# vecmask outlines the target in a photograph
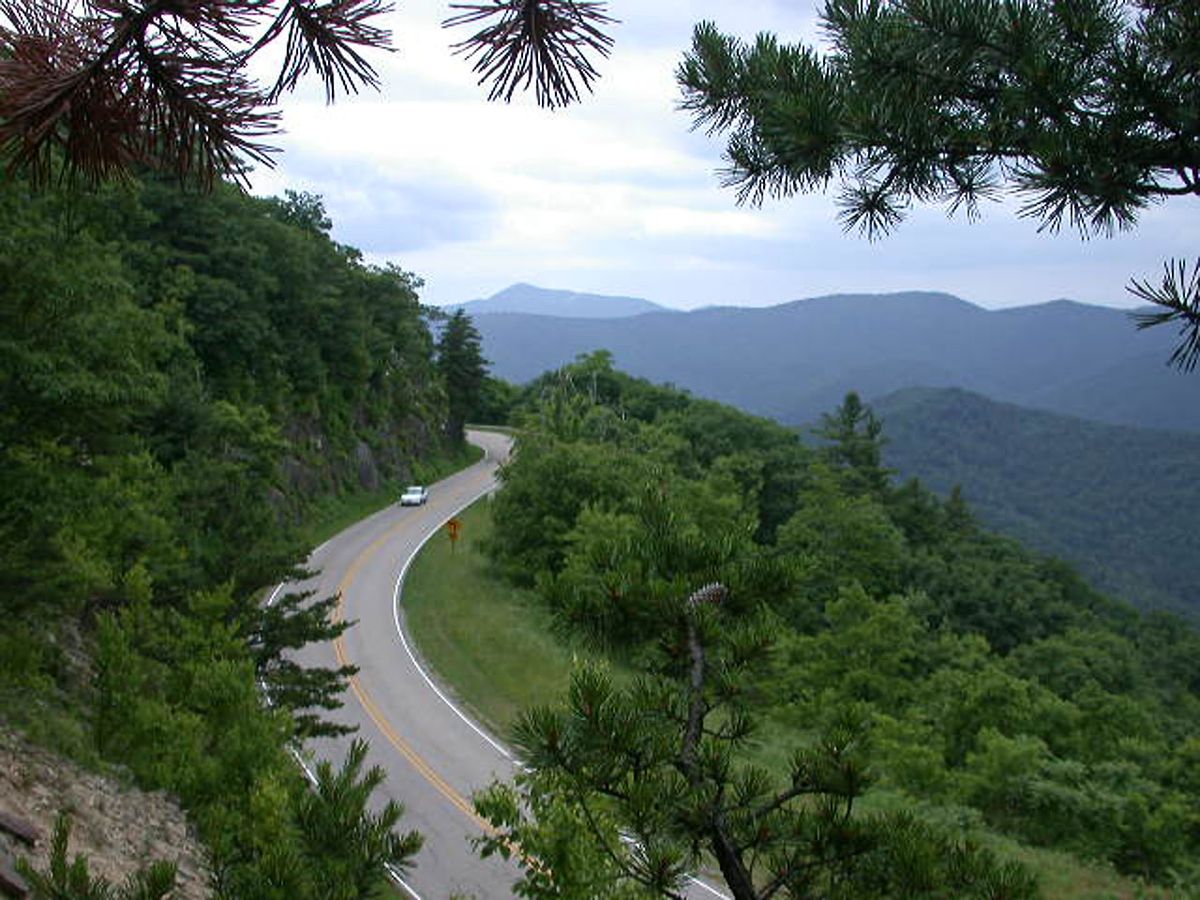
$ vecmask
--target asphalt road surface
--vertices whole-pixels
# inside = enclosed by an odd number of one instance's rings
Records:
[[[405,629],[399,586],[409,562],[429,535],[437,533],[451,516],[496,488],[495,469],[507,456],[511,442],[504,434],[473,431],[467,437],[486,451],[484,460],[432,486],[426,505],[418,507],[391,506],[352,526],[315,550],[306,564],[313,577],[284,590],[312,590],[316,598],[341,595],[340,616],[358,622],[336,642],[307,646],[295,657],[303,665],[334,667],[348,662],[360,667],[342,708],[326,715],[330,720],[359,725],[356,736],[311,741],[306,750],[339,766],[353,737],[369,741],[368,765],[381,765],[388,779],[376,793],[377,806],[393,798],[406,806],[400,828],[420,830],[425,840],[414,869],[402,875],[405,889],[420,900],[458,896],[483,900],[508,900],[518,873],[515,866],[497,858],[480,860],[470,842],[487,828],[470,806],[472,793],[497,778],[508,780],[516,771],[516,763],[501,743],[457,709],[444,686],[436,684]],[[722,895],[694,881],[688,895],[709,900]]]
[[[406,806],[401,828],[419,830],[426,838],[415,869],[402,876],[411,893],[425,900],[458,894],[483,900],[513,897],[510,887],[518,875],[515,867],[498,859],[480,860],[469,841],[483,833],[484,824],[473,814],[470,795],[496,778],[510,779],[515,766],[503,748],[473,723],[468,722],[428,683],[403,626],[403,609],[397,604],[399,578],[425,539],[458,511],[495,488],[495,469],[507,454],[510,442],[505,435],[473,431],[469,438],[485,450],[484,460],[434,485],[425,506],[404,507],[394,504],[344,531],[313,552],[306,565],[315,577],[286,589],[312,590],[317,598],[341,594],[341,617],[358,621],[338,642],[307,646],[296,658],[303,665],[332,667],[348,661],[360,667],[342,706],[327,718],[360,726],[357,735],[370,743],[368,764],[382,766],[388,777],[376,795],[379,805],[394,798]],[[340,764],[353,737],[310,742],[315,757]]]

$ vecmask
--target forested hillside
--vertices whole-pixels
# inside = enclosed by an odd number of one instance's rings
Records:
[[[888,437],[883,456],[903,477],[917,477],[944,497],[957,485],[986,524],[1041,551],[1073,561],[1093,584],[1144,609],[1161,608],[1200,617],[1200,481],[1193,472],[1200,455],[1200,435],[1110,426],[999,403],[959,390],[913,389],[892,394],[876,404]]]
[[[312,709],[336,702],[346,672],[303,671],[286,661],[287,648],[341,632],[325,620],[330,604],[286,596],[270,610],[260,607],[260,591],[291,573],[306,554],[300,527],[324,497],[397,483],[458,451],[443,439],[447,399],[413,276],[364,264],[355,250],[333,242],[319,199],[300,194],[277,200],[251,199],[226,184],[202,194],[151,177],[89,191],[37,190],[11,177],[0,183],[0,698],[0,714],[35,738],[92,764],[119,763],[145,788],[164,788],[179,796],[209,847],[214,889],[229,896],[334,897],[369,888],[387,859],[403,864],[419,841],[390,834],[399,810],[370,811],[348,785],[371,780],[358,759],[311,794],[284,749],[288,742],[326,729]],[[264,707],[257,681],[274,701]]]
[[[503,471],[504,489],[490,506],[496,525],[490,554],[509,579],[534,588],[562,630],[591,640],[640,674],[631,684],[592,666],[578,670],[562,706],[528,710],[514,727],[515,740],[533,769],[518,793],[497,786],[479,804],[507,836],[550,853],[563,878],[585,884],[589,865],[626,885],[658,889],[704,859],[715,860],[735,897],[757,898],[773,884],[812,896],[1032,897],[1039,890],[1023,870],[979,849],[998,833],[1030,846],[1054,848],[1186,894],[1200,888],[1200,756],[1200,632],[1168,614],[1144,615],[1093,590],[1072,568],[984,530],[959,493],[942,500],[916,482],[895,483],[882,463],[885,434],[875,414],[853,394],[823,419],[815,450],[776,424],[615,372],[602,352],[531,382],[515,415],[522,428],[521,450]],[[526,872],[532,896],[552,896],[553,873],[533,865]],[[638,897],[611,887],[603,896]],[[639,839],[620,845],[617,832]]]

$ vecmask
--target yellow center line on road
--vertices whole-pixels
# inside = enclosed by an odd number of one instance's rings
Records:
[[[350,678],[350,686],[363,708],[387,739],[413,766],[428,782],[478,827],[491,836],[497,834],[497,830],[476,813],[471,803],[446,782],[420,754],[405,740],[399,735],[380,709],[356,674]],[[381,548],[405,526],[401,523],[392,528],[374,542],[355,559],[347,570],[338,587],[338,602],[335,613],[335,622],[344,621],[344,606],[345,598],[360,570]],[[339,664],[343,666],[350,664],[344,644],[344,636],[339,636],[335,641],[335,651]]]

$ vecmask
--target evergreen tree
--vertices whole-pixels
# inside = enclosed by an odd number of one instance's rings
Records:
[[[333,710],[343,706],[341,698],[350,677],[357,673],[358,667],[346,664],[337,668],[302,666],[283,655],[286,650],[296,650],[308,644],[334,640],[355,623],[332,619],[338,598],[331,597],[305,605],[312,595],[308,592],[287,594],[269,606],[255,605],[246,612],[247,624],[243,626],[243,634],[247,637],[257,676],[271,702],[289,711],[295,720],[297,739],[352,733],[356,728],[324,720],[313,709]]]
[[[663,625],[661,662],[629,688],[617,689],[605,671],[585,667],[574,674],[566,708],[535,707],[522,715],[515,728],[516,741],[530,770],[518,791],[495,785],[477,799],[478,808],[500,831],[482,842],[484,853],[501,852],[514,841],[547,851],[546,860],[523,859],[522,895],[535,898],[638,897],[646,893],[680,900],[688,873],[710,854],[734,900],[766,900],[778,896],[825,898],[931,896],[1032,898],[1038,895],[1033,879],[1017,864],[1000,864],[986,851],[948,839],[903,813],[863,816],[854,807],[868,784],[862,729],[847,708],[816,743],[793,752],[786,779],[777,782],[768,771],[744,759],[757,727],[746,689],[748,672],[762,665],[770,643],[769,630],[756,616],[740,621],[721,610],[730,592],[717,582],[694,591]],[[571,821],[576,831],[566,840],[549,831]],[[597,891],[587,872],[606,872],[605,891]],[[525,807],[546,818],[544,823],[529,819]]]
[[[297,818],[306,857],[316,863],[317,878],[313,896],[333,900],[359,900],[379,896],[386,869],[405,871],[412,867],[414,857],[424,841],[415,830],[399,834],[395,829],[403,813],[403,806],[391,799],[376,812],[371,811],[372,793],[384,782],[385,772],[377,765],[363,771],[368,749],[364,741],[355,739],[340,769],[335,771],[328,761],[318,762],[315,788],[300,800]]]
[[[467,314],[459,308],[447,321],[437,346],[438,364],[447,396],[448,409],[445,431],[451,442],[460,443],[465,439],[464,425],[479,407],[487,373],[487,361],[482,357],[480,336]]]
[[[882,448],[885,442],[882,423],[870,407],[863,404],[857,392],[849,392],[835,412],[823,414],[821,426],[814,433],[827,444],[820,451],[826,462],[841,474],[849,493],[882,496],[888,488],[891,471],[882,465]]]
[[[50,856],[47,871],[36,870],[24,857],[16,862],[16,869],[29,883],[29,900],[161,900],[174,894],[177,869],[174,864],[161,860],[150,862],[133,873],[119,886],[113,886],[107,879],[90,874],[88,858],[77,854],[73,861],[68,862],[68,850],[71,826],[69,814],[64,809],[57,816],[51,843]]]
[[[873,238],[896,227],[914,202],[943,202],[973,219],[981,201],[1009,193],[1026,200],[1022,212],[1053,232],[1065,222],[1085,235],[1129,228],[1147,206],[1173,197],[1200,196],[1200,5],[1174,0],[1052,2],[1048,0],[828,0],[821,15],[833,49],[827,56],[805,45],[783,45],[767,34],[750,46],[701,22],[677,76],[696,125],[728,134],[726,183],[749,202],[825,189],[831,180],[839,180],[843,222]],[[1168,264],[1160,285],[1135,281],[1129,290],[1163,310],[1140,318],[1140,326],[1177,321],[1185,338],[1171,360],[1190,370],[1200,361],[1200,265]]]

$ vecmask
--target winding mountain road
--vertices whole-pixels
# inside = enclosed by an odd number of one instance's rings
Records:
[[[425,839],[414,870],[403,875],[403,886],[417,900],[442,900],[455,896],[486,900],[509,900],[518,873],[515,866],[498,858],[479,859],[470,842],[488,827],[474,812],[470,800],[472,793],[497,778],[509,780],[517,770],[517,763],[499,741],[459,710],[420,660],[405,627],[399,591],[407,567],[424,542],[453,515],[497,487],[496,469],[508,456],[512,440],[502,434],[472,430],[467,438],[486,452],[483,460],[433,486],[426,506],[404,508],[394,504],[343,531],[311,553],[306,565],[314,575],[306,582],[281,586],[278,590],[310,590],[316,597],[341,596],[340,617],[358,621],[337,642],[306,646],[295,658],[303,665],[333,667],[347,663],[359,666],[342,708],[327,715],[331,720],[359,726],[355,736],[312,741],[306,746],[316,758],[341,763],[353,737],[369,741],[368,765],[380,765],[388,776],[374,798],[378,806],[393,798],[406,806],[400,828],[420,830]],[[689,897],[717,899],[723,895],[698,881],[691,882]]]
[[[517,868],[499,859],[480,860],[469,842],[486,828],[472,810],[470,795],[496,778],[510,779],[516,768],[506,749],[452,706],[418,664],[397,597],[404,570],[425,540],[455,513],[495,488],[496,467],[507,457],[511,441],[506,435],[471,431],[468,438],[486,451],[484,460],[434,485],[424,507],[390,506],[335,536],[312,553],[306,566],[315,576],[286,590],[310,590],[318,597],[341,595],[340,616],[357,621],[337,642],[306,646],[296,658],[303,665],[332,667],[348,662],[360,666],[343,707],[327,716],[332,720],[360,726],[357,735],[370,743],[368,764],[382,766],[388,778],[376,795],[379,804],[394,798],[407,808],[400,827],[418,829],[426,838],[415,869],[403,876],[410,893],[424,900],[460,895],[486,900],[511,898]],[[318,758],[340,763],[353,737],[313,741],[307,747]]]

